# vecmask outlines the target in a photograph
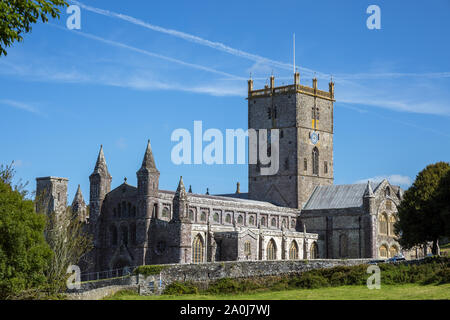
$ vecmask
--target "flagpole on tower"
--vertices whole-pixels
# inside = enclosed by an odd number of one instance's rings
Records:
[[[295,68],[295,33],[293,33],[293,67],[294,75],[296,71]]]

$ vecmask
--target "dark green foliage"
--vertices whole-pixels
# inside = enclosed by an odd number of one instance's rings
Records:
[[[232,279],[226,278],[210,282],[206,289],[201,289],[201,284],[190,282],[186,283],[176,282],[167,287],[164,294],[173,294],[197,293],[218,295],[219,294],[233,294],[248,293],[260,291],[278,291],[290,289],[313,289],[317,288],[356,285],[365,285],[370,274],[366,273],[368,265],[359,265],[357,266],[340,266],[332,268],[311,270],[301,274],[297,274],[281,276],[259,277],[244,279]],[[379,264],[381,272],[381,284],[389,285],[415,283],[422,284],[429,284],[433,283],[437,284],[450,283],[450,258],[442,257],[432,257],[424,259],[421,263],[417,264],[400,263],[396,264]]]
[[[196,294],[198,294],[199,291],[195,283],[189,282],[173,282],[165,288],[164,293],[164,294],[171,295]]]
[[[17,188],[12,186],[11,182],[14,175],[14,171],[11,166],[4,167],[0,165],[0,299],[14,298],[45,285],[46,279],[44,272],[49,264],[52,257],[52,253],[44,238],[45,216],[36,213],[34,209],[34,205],[32,201],[25,198],[25,193]]]
[[[429,241],[433,241],[433,253],[437,254],[437,242],[440,237],[449,236],[450,227],[448,224],[450,219],[449,214],[450,206],[449,189],[444,189],[450,186],[450,164],[445,162],[440,162],[428,166],[418,174],[412,186],[405,192],[403,200],[398,208],[399,221],[395,225],[396,234],[400,235],[399,241],[402,247],[408,249],[418,245],[422,245]]]
[[[140,274],[145,276],[161,274],[159,273],[167,267],[160,265],[143,265],[138,267],[134,270],[134,274]]]
[[[32,29],[31,25],[35,23],[40,19],[43,23],[47,22],[49,17],[55,18],[59,18],[60,12],[59,7],[64,6],[68,6],[67,2],[63,0],[2,0],[0,3],[0,57],[2,54],[7,55],[6,47],[8,47],[15,41],[23,41],[23,34],[31,31]]]
[[[290,288],[297,288],[312,289],[324,287],[328,287],[329,283],[328,279],[317,274],[307,272],[297,278],[294,278],[292,282],[290,282]]]

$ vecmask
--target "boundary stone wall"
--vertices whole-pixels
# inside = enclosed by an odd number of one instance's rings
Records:
[[[176,281],[185,282],[185,281],[202,282],[206,284],[210,281],[217,280],[223,278],[250,278],[254,277],[296,274],[315,269],[328,268],[339,266],[352,266],[366,264],[372,259],[317,259],[313,260],[296,260],[252,261],[240,261],[220,262],[197,264],[177,264],[165,265],[166,268],[161,271],[161,274],[148,276],[138,275],[138,292],[143,295],[150,294],[158,294],[162,292],[166,286]]]

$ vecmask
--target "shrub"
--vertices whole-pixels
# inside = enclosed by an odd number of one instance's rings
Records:
[[[432,274],[426,278],[423,282],[423,284],[443,284],[450,283],[450,267],[446,267]]]
[[[234,293],[241,292],[242,287],[237,280],[226,278],[222,279],[212,282],[207,290],[208,293],[217,294],[230,294]]]
[[[146,276],[152,275],[156,275],[166,268],[166,266],[158,265],[143,265],[138,267],[134,270],[134,274],[140,274]]]
[[[314,274],[306,272],[301,277],[297,278],[294,282],[295,287],[299,288],[312,289],[318,288],[325,287],[329,286],[328,280],[326,278],[319,275]]]
[[[198,289],[196,285],[192,282],[180,282],[176,281],[167,286],[164,291],[163,294],[170,295],[174,295],[193,294],[198,294]]]

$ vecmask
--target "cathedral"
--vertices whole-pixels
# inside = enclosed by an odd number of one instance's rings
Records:
[[[397,207],[402,199],[402,189],[387,182],[344,185],[333,185],[333,133],[334,83],[330,82],[328,91],[318,90],[316,78],[312,82],[312,87],[301,85],[299,73],[294,73],[294,84],[276,87],[274,77],[270,77],[270,85],[254,91],[252,79],[248,81],[248,129],[279,130],[279,171],[273,175],[262,175],[260,171],[262,165],[258,162],[248,166],[248,193],[241,193],[238,185],[235,193],[222,195],[196,194],[186,190],[182,176],[175,191],[159,189],[159,173],[149,140],[140,167],[137,171],[137,186],[129,185],[126,180],[120,185],[111,190],[112,177],[108,169],[104,152],[101,146],[90,180],[89,206],[85,202],[79,187],[75,196],[71,208],[86,225],[94,240],[94,248],[91,254],[93,272],[140,265],[178,263],[201,263],[217,261],[359,258],[385,259],[403,253],[409,258],[416,258],[424,252],[403,251],[394,233],[394,224],[397,218]],[[47,189],[49,196],[49,211],[67,207],[67,178],[46,177],[37,179],[37,194]]]

